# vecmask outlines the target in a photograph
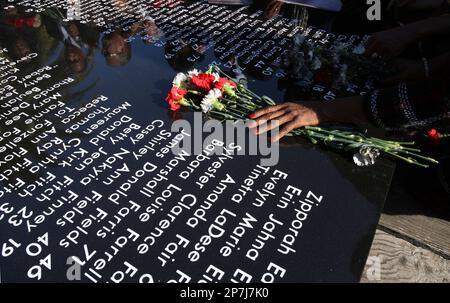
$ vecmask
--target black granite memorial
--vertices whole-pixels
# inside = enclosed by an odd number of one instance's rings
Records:
[[[0,282],[284,282],[355,282],[360,280],[394,169],[391,161],[381,160],[370,169],[356,167],[348,157],[296,139],[287,139],[280,144],[279,163],[275,166],[261,166],[262,155],[239,156],[233,153],[239,146],[215,139],[196,155],[174,155],[169,149],[182,138],[207,136],[185,130],[173,132],[170,125],[180,119],[195,120],[192,112],[168,112],[164,99],[175,73],[195,68],[204,69],[212,62],[225,70],[239,74],[252,90],[267,95],[280,102],[292,96],[296,90],[295,83],[287,79],[282,67],[283,58],[295,34],[301,30],[310,39],[330,45],[337,40],[358,44],[365,37],[336,35],[314,28],[301,28],[291,15],[266,19],[263,12],[247,7],[213,5],[203,1],[93,1],[82,1],[79,10],[67,6],[67,1],[30,1],[3,2],[4,10],[1,16],[0,67]],[[358,83],[341,92],[312,83],[309,97],[331,102],[338,94],[361,93],[370,87],[370,83]],[[68,19],[67,10],[72,10],[75,21]]]

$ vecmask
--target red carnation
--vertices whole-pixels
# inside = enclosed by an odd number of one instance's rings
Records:
[[[223,90],[224,86],[228,85],[227,84],[233,87],[237,87],[236,83],[228,79],[224,78],[220,78],[218,82],[214,83],[215,87],[216,88],[222,90]]]
[[[438,140],[440,139],[440,134],[437,130],[433,128],[434,129],[432,129],[428,131],[428,135],[431,139]]]
[[[180,101],[181,101],[188,92],[187,90],[180,88],[182,87],[173,86],[166,98],[166,103],[167,101],[169,105],[171,110],[175,111],[179,109],[182,106],[177,102]]]
[[[35,21],[35,17],[33,16],[34,17],[30,17],[26,19],[25,20],[26,25],[31,28],[32,27],[33,27]]]
[[[196,86],[196,87],[205,91],[209,91],[211,88],[215,80],[215,78],[213,75],[203,73],[205,74],[200,74],[197,76],[193,76],[191,79],[191,83]]]
[[[181,105],[173,101],[171,101],[170,103],[169,101],[169,106],[170,110],[174,111],[178,111],[181,107]]]
[[[173,86],[168,95],[166,98],[166,101],[169,102],[169,100],[178,101],[182,100],[187,93],[188,91],[184,89],[180,88],[182,87]]]

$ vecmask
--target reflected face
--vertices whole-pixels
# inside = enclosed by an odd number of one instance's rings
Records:
[[[82,51],[78,48],[74,46],[70,45],[69,44],[66,48],[65,53],[65,58],[68,63],[70,68],[73,72],[78,73],[83,72],[86,68],[86,60],[85,56]]]
[[[123,37],[118,33],[114,33],[109,36],[105,38],[103,45],[103,53],[107,56],[113,56],[119,54],[120,54],[124,51],[126,44]]]
[[[70,22],[67,29],[70,36],[74,38],[78,37],[80,36],[80,32],[78,27],[74,22]]]
[[[42,20],[40,15],[39,14],[34,17],[33,26],[35,28],[39,28],[42,24]]]
[[[115,32],[109,36],[104,38],[102,52],[106,59],[107,64],[115,66],[127,64],[131,49],[129,45],[125,40],[123,36],[119,33]]]

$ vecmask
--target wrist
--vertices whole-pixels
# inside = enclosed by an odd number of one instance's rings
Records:
[[[334,113],[335,115],[335,106],[332,104],[326,103],[328,104],[322,104],[316,107],[315,110],[316,115],[319,122],[319,123],[332,122],[335,120],[333,116]]]
[[[312,104],[307,105],[315,114],[319,123],[331,122],[335,122],[361,124],[368,124],[368,118],[367,118],[364,110],[363,99],[361,96],[352,96],[354,97],[343,98],[333,101],[325,103],[321,101],[310,103]]]
[[[334,112],[338,113],[340,119],[336,122],[343,122],[356,124],[363,125],[368,123],[368,119],[365,112],[364,107],[363,97],[359,96],[352,96],[354,97],[344,98],[339,100],[335,103],[335,107]]]

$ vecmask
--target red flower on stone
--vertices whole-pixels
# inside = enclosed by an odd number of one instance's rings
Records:
[[[437,130],[433,128],[434,129],[429,130],[427,133],[430,138],[435,140],[439,140],[440,138],[440,134]]]
[[[169,102],[169,106],[170,110],[174,111],[178,111],[181,107],[181,105],[177,103],[175,103],[177,102],[172,100],[170,101]]]
[[[166,101],[169,105],[171,110],[175,111],[179,109],[180,109],[181,105],[177,101],[181,101],[188,92],[187,90],[180,88],[182,87],[173,86],[166,98]]]
[[[219,81],[214,83],[215,88],[220,89],[222,91],[223,89],[227,84],[233,87],[237,87],[236,83],[228,79],[224,78],[220,78]]]
[[[213,75],[204,73],[205,74],[200,74],[197,76],[193,76],[191,79],[191,83],[201,90],[207,91],[211,90],[213,84],[215,80],[215,78]]]

